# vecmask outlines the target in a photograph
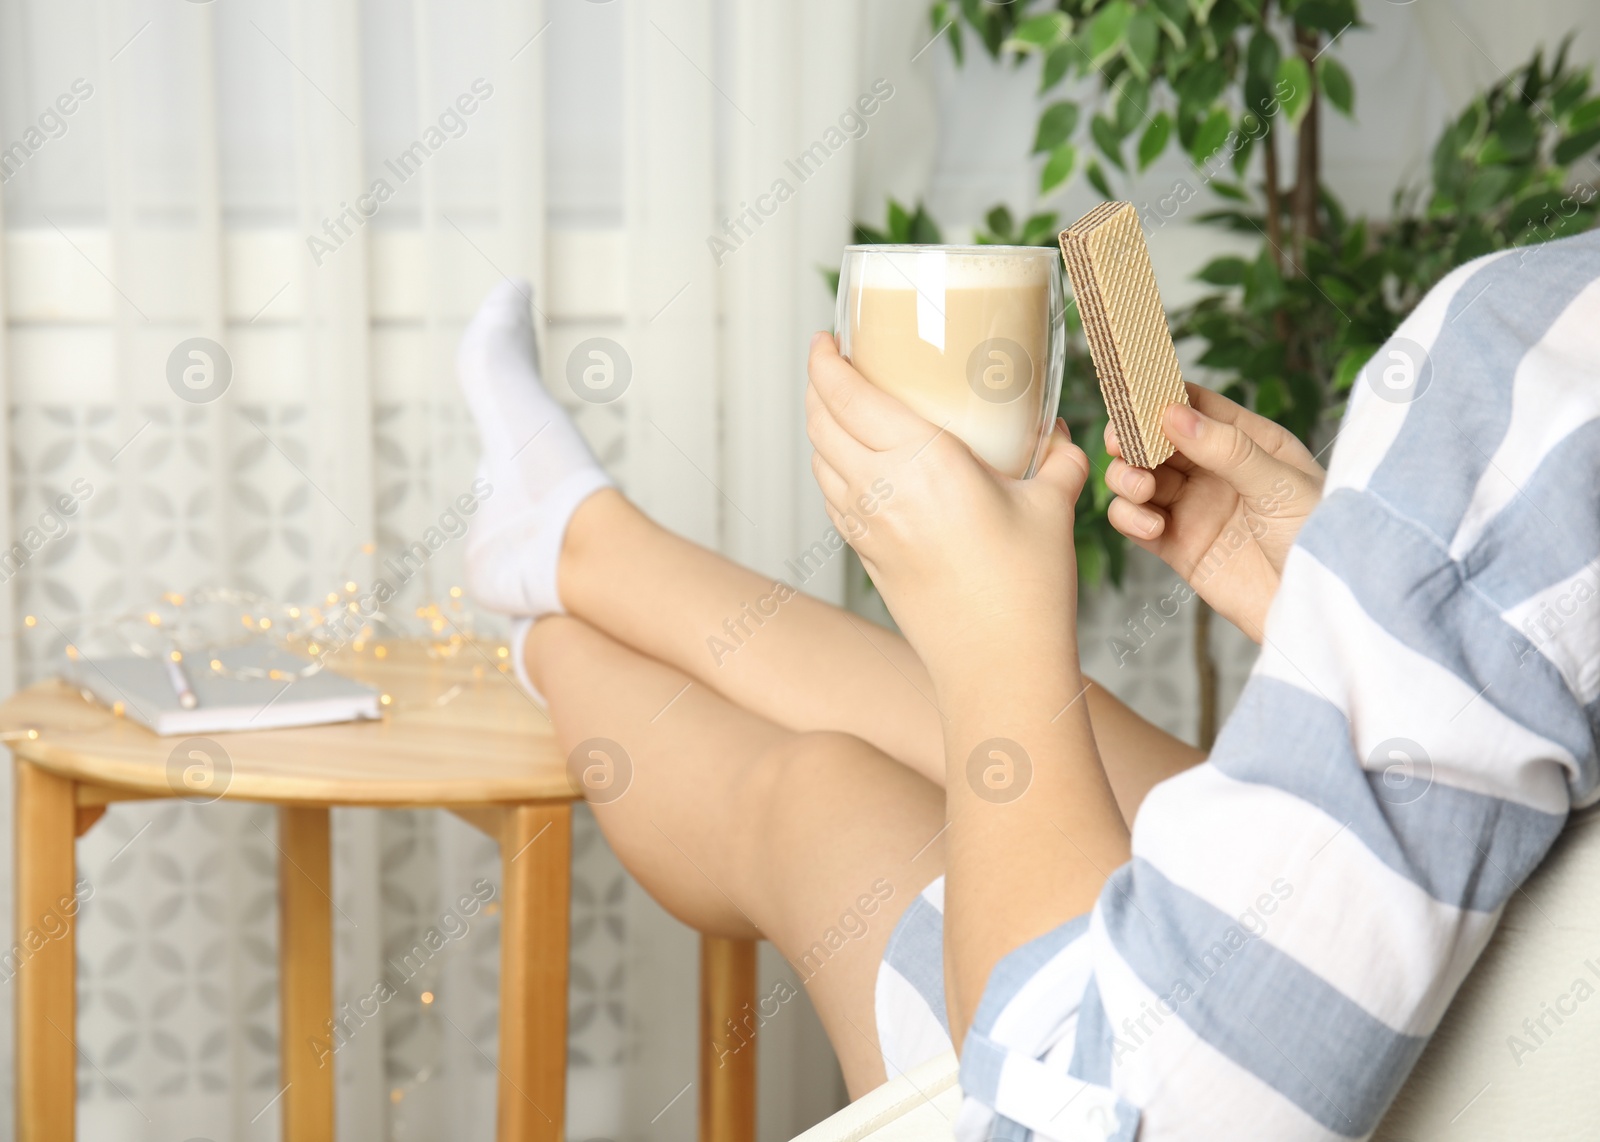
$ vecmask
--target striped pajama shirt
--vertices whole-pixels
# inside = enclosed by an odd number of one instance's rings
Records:
[[[995,968],[961,1053],[960,1139],[1321,1140],[1363,1138],[1372,1133],[1494,929],[1509,898],[1535,869],[1572,812],[1596,802],[1600,696],[1600,232],[1489,256],[1456,270],[1434,289],[1358,376],[1331,460],[1324,498],[1290,551],[1252,677],[1205,763],[1155,787],[1134,821],[1131,862],[1112,873],[1094,909],[1014,951]],[[891,1077],[949,1047],[942,990],[942,880],[915,901],[895,929],[878,976],[876,1019]]]

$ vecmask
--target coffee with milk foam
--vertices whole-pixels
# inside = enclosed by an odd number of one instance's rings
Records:
[[[870,253],[850,282],[844,324],[850,361],[868,380],[893,395],[929,422],[956,435],[991,466],[1012,477],[1023,477],[1033,460],[1041,435],[1042,399],[1048,385],[1052,261],[1037,256],[1009,255],[996,251],[907,250]]]

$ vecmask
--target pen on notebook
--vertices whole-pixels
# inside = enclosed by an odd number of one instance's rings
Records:
[[[164,659],[170,682],[181,708],[187,710],[196,708],[198,700],[190,685],[188,678],[181,664],[182,654],[177,650],[172,650]]]

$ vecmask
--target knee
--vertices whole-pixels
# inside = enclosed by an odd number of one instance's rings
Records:
[[[851,734],[832,731],[813,731],[791,735],[765,753],[756,768],[755,776],[771,797],[804,801],[821,796],[836,799],[842,785],[879,755],[877,750],[865,741]]]
[[[603,637],[585,622],[567,615],[551,615],[541,618],[528,630],[524,647],[510,647],[510,654],[522,654],[525,669],[534,686],[548,697],[547,677],[551,664],[563,661],[571,661],[573,657],[597,650]]]
[[[754,827],[753,835],[762,848],[784,848],[821,839],[811,835],[822,823],[839,820],[852,788],[859,788],[866,781],[866,771],[881,764],[896,765],[863,740],[845,732],[816,731],[791,735],[768,750],[748,772],[745,779],[746,818]]]

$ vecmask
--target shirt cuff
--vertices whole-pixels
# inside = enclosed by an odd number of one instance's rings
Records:
[[[1139,1111],[1104,1085],[1105,1075],[1073,1075],[1071,1059],[1110,1057],[1110,1030],[1104,1019],[1079,1019],[1087,995],[1094,994],[1087,916],[1081,916],[1019,947],[1002,959],[992,972],[962,1050],[960,1080],[965,1099],[955,1128],[961,1142],[1034,1138],[1078,1142],[1133,1142],[1139,1126]],[[1108,1041],[1086,1045],[1077,1043],[1079,1035],[1091,1035]]]

